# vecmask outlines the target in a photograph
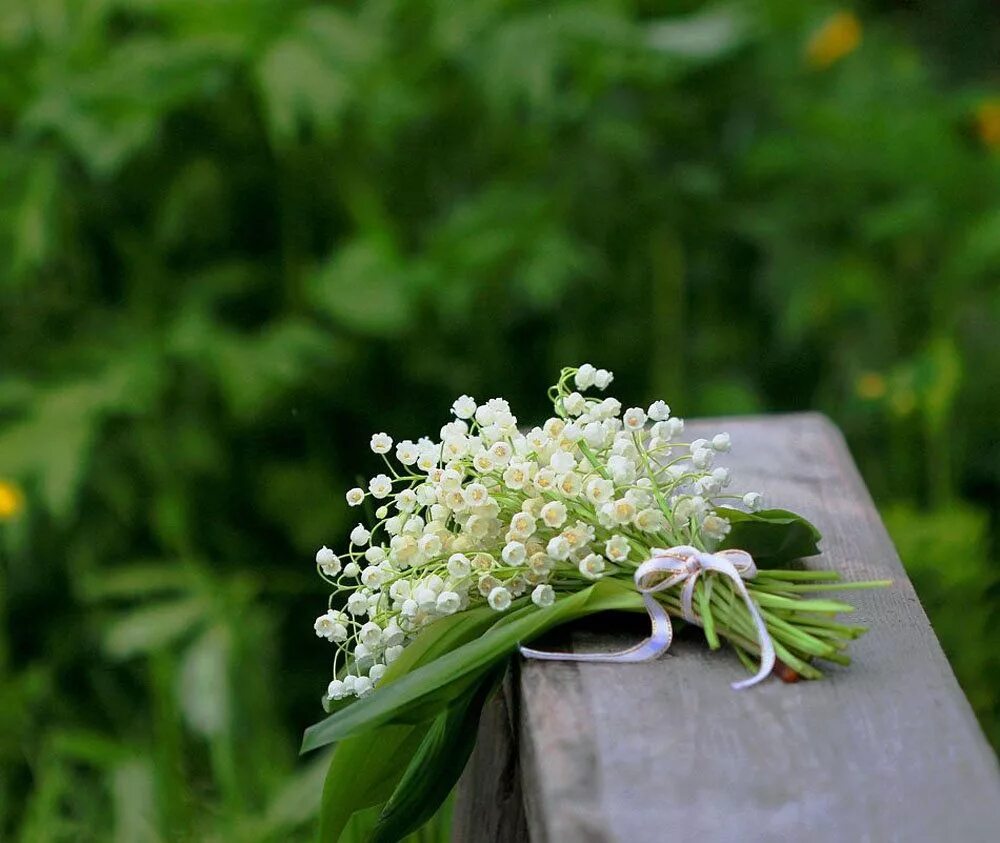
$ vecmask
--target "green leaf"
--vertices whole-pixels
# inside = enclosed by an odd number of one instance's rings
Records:
[[[240,820],[232,838],[251,843],[258,841],[288,840],[291,836],[290,832],[312,822],[316,817],[320,808],[324,783],[331,759],[330,754],[319,753],[312,761],[298,769],[283,780],[279,788],[270,799],[262,814],[245,814]]]
[[[421,716],[415,708],[409,723],[383,727],[375,732],[342,741],[336,745],[324,789],[320,820],[320,840],[336,841],[354,815],[363,809],[381,805],[389,796],[406,769],[407,759],[417,750],[428,728],[428,722],[434,715]],[[511,615],[500,616],[488,607],[481,607],[440,619],[422,630],[418,636],[389,667],[380,685],[380,690],[423,664],[427,663],[481,635],[486,629]],[[364,776],[357,775],[359,765],[364,767]]]
[[[147,758],[135,758],[118,765],[109,776],[114,819],[113,842],[120,843],[127,841],[152,841],[157,839],[151,828],[150,818],[156,815],[156,792],[153,762]]]
[[[406,647],[400,657],[390,664],[379,686],[384,687],[409,672],[451,651],[477,637],[504,618],[512,617],[514,611],[502,616],[486,605],[440,619],[421,630],[416,639]],[[350,697],[340,701],[331,701],[326,711],[333,712],[342,709],[354,702]],[[408,718],[406,722],[423,722],[434,715],[423,716],[418,713],[415,717]]]
[[[595,612],[617,609],[634,609],[642,604],[640,596],[625,583],[607,579],[558,601],[550,608],[534,610],[504,624],[498,624],[478,638],[400,678],[377,692],[338,711],[306,730],[302,747],[303,752],[368,731],[391,722],[397,722],[418,705],[446,705],[467,689],[467,677],[484,671],[504,658],[522,641],[527,641],[555,626]]]
[[[313,8],[302,11],[294,25],[273,44],[257,64],[257,79],[273,140],[283,144],[294,140],[302,129],[315,128],[334,134],[339,129],[351,104],[357,99],[367,70],[378,54],[379,41],[362,27],[355,15],[332,8]]]
[[[406,762],[416,751],[428,729],[427,724],[419,725],[395,725],[383,726],[370,733],[340,741],[334,750],[324,785],[320,813],[319,840],[335,843],[355,812],[384,802],[389,798],[406,768]]]
[[[750,35],[750,23],[743,9],[735,4],[721,4],[685,16],[668,18],[648,24],[647,43],[654,49],[675,58],[694,62],[720,60],[748,42]]]
[[[337,348],[323,331],[303,320],[292,317],[275,321],[251,336],[217,329],[211,351],[220,386],[234,412],[241,418],[256,418],[297,388],[330,360],[331,353]],[[249,369],[255,373],[251,383],[245,374]]]
[[[312,276],[308,283],[308,294],[313,305],[338,323],[360,334],[383,338],[397,336],[412,326],[416,317],[416,309],[408,277],[397,261],[392,248],[379,240],[371,238],[350,243],[342,248]]]
[[[136,34],[103,53],[89,68],[58,71],[53,66],[54,75],[21,117],[28,132],[56,134],[98,178],[113,176],[148,143],[157,137],[157,130],[163,120],[177,108],[196,103],[225,84],[231,51],[217,41],[211,43]]]
[[[97,374],[89,378],[72,379],[38,392],[33,401],[30,414],[2,428],[0,432],[0,463],[6,475],[24,478],[37,478],[42,499],[57,517],[69,515],[81,484],[91,468],[88,461],[103,418],[115,414],[135,414],[147,409],[158,383],[157,358],[144,347],[134,346],[122,351]]]
[[[191,569],[174,563],[170,564],[153,564],[134,563],[126,567],[89,572],[81,578],[80,591],[84,599],[94,601],[115,599],[138,598],[164,593],[185,591],[195,584]]]
[[[445,800],[464,769],[475,742],[480,718],[484,706],[496,690],[504,672],[502,668],[490,673],[476,685],[470,694],[455,701],[435,719],[382,812],[370,843],[394,843],[417,829],[433,815]]]
[[[125,659],[161,648],[190,633],[205,620],[209,605],[203,597],[198,596],[160,603],[131,610],[107,628],[103,643],[107,653],[115,659]]]
[[[951,416],[962,377],[962,360],[957,346],[951,338],[942,336],[932,341],[922,356],[920,369],[924,415],[931,431],[940,432],[946,427]]]
[[[500,615],[487,605],[446,617],[433,623],[421,631],[417,638],[406,647],[401,655],[388,668],[381,682],[383,686],[403,676],[419,665],[425,664],[440,656],[477,637],[508,615]]]
[[[232,689],[230,685],[228,668],[231,657],[232,643],[229,629],[221,624],[209,628],[190,645],[182,656],[177,679],[178,700],[186,722],[195,733],[210,738],[229,733],[232,702]]]
[[[793,560],[821,553],[817,545],[822,535],[810,522],[798,515],[787,510],[773,509],[750,513],[728,508],[718,508],[717,513],[730,521],[732,529],[720,545],[720,549],[735,548],[746,550],[760,567],[779,567]]]

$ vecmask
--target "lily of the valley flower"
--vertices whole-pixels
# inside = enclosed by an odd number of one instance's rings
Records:
[[[728,494],[729,470],[713,464],[732,444],[726,432],[688,443],[677,441],[685,427],[662,399],[623,411],[619,399],[591,394],[612,384],[613,373],[587,364],[563,370],[553,392],[554,415],[539,427],[523,432],[507,401],[496,397],[480,404],[467,394],[457,398],[438,436],[395,441],[385,431],[372,435],[369,448],[388,462],[392,476],[381,472],[345,494],[348,505],[358,507],[368,498],[378,502],[374,524],[357,524],[350,532],[348,549],[339,554],[324,545],[315,555],[318,572],[335,587],[328,611],[315,620],[315,634],[335,644],[334,677],[325,694],[332,700],[372,693],[390,665],[423,627],[439,619],[481,605],[503,613],[516,604],[544,609],[566,594],[609,576],[628,580],[653,547],[682,544],[711,545],[727,535],[729,524],[716,507],[735,501],[752,510],[760,506],[759,493]],[[388,461],[395,445],[396,466]]]

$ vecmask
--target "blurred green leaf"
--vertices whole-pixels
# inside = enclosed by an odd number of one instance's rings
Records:
[[[0,429],[0,463],[9,474],[38,478],[46,504],[59,515],[65,515],[74,502],[82,478],[88,469],[87,460],[90,448],[106,415],[142,411],[149,399],[157,381],[152,361],[144,349],[136,349],[134,353],[107,367],[92,379],[71,381],[42,391],[36,396],[31,413],[27,418]]]
[[[402,333],[412,325],[416,315],[415,304],[407,287],[406,277],[387,248],[376,241],[354,242],[344,247],[311,278],[310,293],[317,307],[342,325],[358,332],[379,337],[391,336]]]
[[[206,95],[224,83],[226,56],[218,43],[181,42],[140,35],[110,50],[98,65],[82,73],[53,63],[47,67],[51,74],[37,99],[23,117],[24,128],[28,133],[40,135],[50,132],[57,134],[96,175],[104,177],[112,175],[143,147],[154,139],[161,122],[172,110],[196,97]]]
[[[304,321],[291,319],[274,324],[255,335],[234,335],[218,331],[211,337],[220,386],[237,416],[253,417],[294,392],[304,381],[307,385],[318,371],[329,361],[338,347],[335,341],[317,327]]]
[[[333,8],[306,8],[285,34],[274,43],[260,61],[257,72],[272,135],[279,144],[295,139],[301,128],[311,127],[328,132],[338,129],[346,109],[358,99],[364,72],[377,55],[379,42],[349,13]]]
[[[985,511],[965,505],[927,510],[908,504],[894,504],[883,511],[886,525],[946,652],[961,679],[963,688],[993,741],[999,740],[998,719],[1000,704],[993,679],[1000,668],[1000,635],[997,630],[994,598],[1000,578],[989,552],[988,517]]]
[[[187,649],[181,659],[178,677],[178,693],[181,709],[192,731],[209,738],[228,733],[231,727],[230,714],[232,699],[229,671],[231,642],[228,629],[217,625],[206,630]]]
[[[722,57],[745,44],[750,34],[750,24],[743,3],[723,3],[708,6],[688,15],[654,21],[647,26],[647,40],[650,46],[673,57],[689,60],[710,61]]]
[[[950,420],[961,377],[961,360],[956,346],[950,339],[942,337],[933,342],[928,350],[925,363],[926,373],[926,384],[923,389],[924,409],[928,424],[932,430],[942,431]]]
[[[308,762],[288,778],[266,807],[263,818],[259,820],[255,818],[247,823],[246,831],[241,831],[242,839],[279,837],[294,829],[310,824],[319,812],[324,782],[330,762],[330,756],[321,754],[316,758]]]
[[[160,594],[164,592],[184,591],[192,587],[194,580],[189,569],[175,564],[145,564],[138,562],[128,567],[89,574],[81,581],[81,592],[87,600],[129,599]]]
[[[103,646],[110,657],[117,659],[125,659],[163,648],[177,640],[192,633],[206,618],[209,606],[205,598],[195,596],[141,607],[129,610],[108,626],[103,638]]]
[[[157,843],[162,839],[158,831],[158,823],[154,777],[148,760],[133,759],[118,766],[113,770],[111,786],[115,817],[113,839],[116,843]]]

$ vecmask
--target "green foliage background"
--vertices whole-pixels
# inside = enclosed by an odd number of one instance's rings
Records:
[[[0,21],[0,481],[24,496],[0,522],[0,838],[20,841],[309,840],[326,758],[296,760],[300,728],[317,718],[329,648],[310,629],[325,598],[310,561],[317,545],[337,542],[349,525],[341,492],[370,467],[361,450],[374,429],[412,437],[437,428],[455,394],[506,395],[525,419],[544,412],[544,389],[561,365],[588,360],[613,369],[622,393],[643,400],[663,396],[684,415],[822,409],[841,424],[985,729],[1000,744],[1000,593],[995,562],[1000,362],[1000,111],[996,73],[1000,20],[988,1],[856,5],[862,40],[823,60],[815,50],[838,7],[776,0],[718,3],[635,0],[372,0],[336,3],[253,0],[6,0]]]

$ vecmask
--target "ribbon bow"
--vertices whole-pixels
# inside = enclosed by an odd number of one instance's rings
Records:
[[[637,568],[634,575],[636,588],[642,596],[651,621],[652,631],[650,637],[629,649],[610,653],[555,653],[520,647],[521,655],[529,659],[622,663],[648,661],[666,651],[672,642],[673,632],[669,616],[661,604],[651,595],[683,582],[680,598],[682,616],[689,622],[702,625],[692,608],[695,583],[704,571],[713,571],[729,578],[744,601],[755,624],[761,651],[760,668],[754,677],[731,684],[735,690],[750,687],[766,678],[772,671],[775,661],[774,646],[764,621],[743,580],[753,578],[758,571],[750,554],[743,550],[731,549],[709,553],[691,546],[681,545],[666,549],[654,549],[652,557]]]

